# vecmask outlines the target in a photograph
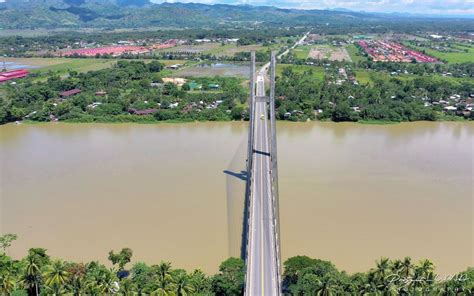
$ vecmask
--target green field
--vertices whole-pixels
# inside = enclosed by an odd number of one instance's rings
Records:
[[[295,65],[283,64],[279,64],[277,65],[276,74],[277,76],[281,76],[284,69],[290,67],[297,73],[301,73],[309,71],[313,71],[313,77],[318,79],[319,80],[324,80],[325,74],[324,69],[321,67],[317,67],[305,65]]]
[[[305,46],[299,46],[294,49],[293,48],[293,52],[298,59],[307,59],[309,55],[310,49],[311,51],[311,46],[303,45]]]
[[[425,49],[426,53],[442,60],[446,60],[449,63],[457,63],[474,62],[474,48],[470,46],[467,53],[463,52],[456,53],[449,53],[441,52],[430,49]]]
[[[427,54],[447,62],[450,63],[457,63],[474,62],[474,47],[465,45],[457,45],[456,48],[459,49],[468,49],[468,52],[443,52],[435,50],[430,48],[422,47],[416,47],[410,44],[405,44],[411,47],[420,51],[425,51]]]
[[[117,63],[117,59],[106,59],[84,58],[7,58],[6,61],[15,63],[17,65],[23,65],[33,67],[30,71],[33,73],[39,73],[51,71],[61,73],[65,73],[69,70],[72,70],[80,72],[86,72],[108,68]],[[187,62],[183,60],[161,60],[159,61],[166,65],[177,64],[183,64]],[[153,60],[144,60],[147,63]]]
[[[349,44],[351,45],[346,46],[346,49],[349,54],[351,58],[354,63],[357,63],[361,61],[367,61],[367,57],[361,54],[359,50],[354,44]]]

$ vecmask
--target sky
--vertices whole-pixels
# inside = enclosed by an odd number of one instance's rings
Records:
[[[155,3],[170,2],[189,2],[211,4],[239,4],[262,5],[269,5],[284,8],[313,9],[320,9],[343,8],[350,9],[356,11],[379,12],[404,12],[428,14],[451,14],[474,15],[474,0],[191,0],[181,0],[177,1],[173,0],[150,0]]]

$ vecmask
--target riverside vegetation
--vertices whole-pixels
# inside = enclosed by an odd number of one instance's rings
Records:
[[[171,73],[158,61],[154,60],[150,62],[120,60],[111,68],[83,73],[70,71],[65,78],[53,73],[45,74],[35,74],[12,85],[4,85],[0,91],[0,124],[25,119],[36,121],[47,121],[52,120],[86,122],[153,122],[170,120],[189,121],[244,120],[248,119],[247,97],[248,90],[243,79],[232,77],[189,78],[187,83],[179,86],[170,82],[163,84],[163,78]],[[319,120],[348,121],[399,121],[470,119],[474,119],[474,112],[465,113],[466,105],[458,101],[451,103],[458,105],[457,110],[444,112],[443,105],[437,103],[456,93],[461,98],[468,98],[474,88],[473,82],[468,79],[445,79],[435,76],[391,77],[387,75],[373,75],[369,82],[357,84],[349,80],[341,80],[338,70],[343,69],[348,77],[358,76],[359,70],[348,64],[333,62],[324,69],[324,75],[312,75],[319,68],[307,66],[301,71],[295,71],[293,66],[286,67],[278,77],[276,106],[278,119],[294,121]],[[72,89],[80,89],[81,93],[68,97],[61,97],[59,93]],[[361,64],[367,67],[371,65]]]
[[[125,268],[134,255],[130,248],[124,248],[119,252],[110,251],[108,258],[114,267],[109,268],[99,262],[77,263],[51,258],[43,248],[31,248],[22,260],[14,260],[4,253],[17,237],[11,233],[0,237],[0,295],[177,295],[243,295],[245,272],[245,262],[238,258],[230,258],[221,263],[218,274],[210,276],[198,269],[191,272],[173,268],[170,262],[162,262],[156,265],[151,265],[141,262],[134,263],[130,269]],[[408,257],[401,260],[392,260],[382,258],[376,262],[376,266],[367,272],[357,273],[350,275],[343,271],[339,271],[331,262],[297,255],[284,261],[283,286],[285,295],[471,295],[474,291],[474,268],[469,268],[465,271],[442,279],[436,275],[434,264],[428,260],[422,260],[416,264]]]

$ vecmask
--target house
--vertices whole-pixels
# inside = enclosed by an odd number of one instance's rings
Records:
[[[100,102],[95,102],[93,103],[88,105],[87,107],[93,109],[94,109],[98,106],[102,105],[102,103]]]
[[[25,70],[16,70],[12,71],[0,72],[0,83],[8,81],[14,79],[23,78],[29,75],[29,71]]]
[[[65,98],[72,96],[81,92],[81,90],[76,88],[75,89],[67,90],[69,91],[64,91],[60,93],[60,97],[64,99]]]
[[[150,85],[150,87],[162,88],[164,85],[163,83],[151,82]]]
[[[167,67],[169,69],[176,70],[180,68],[180,67],[184,65],[180,64],[173,64],[175,65],[171,65]]]
[[[215,90],[220,88],[219,84],[210,83],[209,85],[208,83],[208,88],[211,89]]]
[[[98,91],[94,94],[97,96],[103,96],[107,95],[107,92],[103,91]]]
[[[453,106],[449,106],[442,108],[446,111],[453,111],[457,110],[457,108]]]

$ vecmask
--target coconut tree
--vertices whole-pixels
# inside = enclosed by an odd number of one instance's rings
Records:
[[[391,264],[389,259],[387,258],[381,258],[376,264],[375,277],[378,282],[381,283],[385,282],[386,278],[390,273],[390,268]]]
[[[211,290],[211,280],[200,270],[198,269],[193,271],[190,275],[190,281],[195,293],[201,293],[205,294]]]
[[[316,291],[316,295],[319,296],[327,296],[338,295],[340,290],[338,288],[337,284],[333,279],[329,277],[325,277],[320,283],[320,284]]]
[[[410,257],[405,257],[403,261],[402,260],[402,265],[400,271],[400,275],[407,279],[412,275],[414,265],[413,267],[413,265]]]
[[[63,261],[57,260],[52,262],[52,264],[48,266],[43,276],[45,285],[49,290],[51,292],[55,295],[60,295],[65,293],[65,287],[69,277],[69,273],[66,266]]]
[[[2,274],[0,272],[0,295],[10,295],[13,291],[15,287],[16,283],[15,279],[9,272]]]
[[[176,295],[179,296],[186,296],[191,295],[195,291],[192,285],[188,276],[185,272],[183,272],[175,276]]]
[[[33,256],[27,255],[26,260],[25,271],[21,280],[22,285],[28,290],[33,291],[35,291],[33,293],[37,296],[39,295],[39,285],[41,281],[41,270],[37,260],[38,259]]]

